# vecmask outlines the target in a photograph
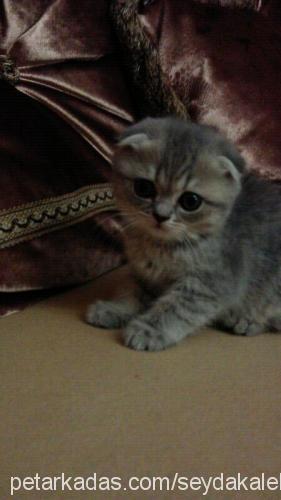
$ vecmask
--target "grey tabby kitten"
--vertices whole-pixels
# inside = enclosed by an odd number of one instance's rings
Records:
[[[279,186],[245,172],[243,159],[233,145],[211,128],[171,118],[157,119],[148,118],[129,128],[122,136],[117,148],[114,160],[115,179],[114,184],[116,199],[121,213],[125,214],[128,222],[124,229],[125,248],[132,275],[139,286],[134,300],[124,299],[114,302],[99,301],[90,306],[86,320],[95,326],[107,328],[123,328],[124,343],[133,349],[154,351],[163,349],[198,331],[201,326],[218,323],[238,334],[251,335],[267,330],[278,330],[281,325],[281,266],[279,261],[281,250],[281,190]]]

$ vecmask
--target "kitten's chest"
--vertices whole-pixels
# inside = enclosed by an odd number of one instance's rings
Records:
[[[154,247],[139,245],[130,245],[127,249],[127,254],[130,266],[135,276],[147,289],[156,294],[161,292],[176,281],[183,275],[186,264],[184,258],[174,252],[166,250],[160,247]]]

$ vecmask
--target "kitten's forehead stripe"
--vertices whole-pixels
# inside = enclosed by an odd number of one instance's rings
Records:
[[[156,176],[157,181],[163,185],[165,184],[166,189],[175,190],[175,189],[185,191],[192,174],[197,155],[197,150],[198,146],[195,141],[190,138],[184,136],[182,132],[179,134],[177,129],[176,131],[172,130],[168,136],[163,149],[161,160],[158,165]]]

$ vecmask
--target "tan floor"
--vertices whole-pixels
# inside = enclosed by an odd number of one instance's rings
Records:
[[[1,500],[9,499],[9,476],[53,476],[64,472],[68,475],[77,476],[101,475],[122,477],[125,485],[128,476],[173,476],[175,472],[188,477],[223,473],[232,475],[238,472],[248,475],[266,474],[275,476],[281,472],[281,425],[280,421],[281,335],[264,335],[252,338],[237,337],[214,331],[206,331],[181,343],[176,347],[160,353],[138,353],[125,348],[119,342],[118,333],[96,330],[82,322],[81,318],[87,304],[96,297],[113,296],[128,287],[125,270],[118,270],[88,285],[38,304],[19,314],[5,318],[0,322],[1,362],[1,418],[0,422],[1,454]],[[60,499],[64,498],[77,499],[135,498],[140,499],[206,498],[210,499],[265,498],[276,500],[281,498],[281,492],[261,493],[223,493],[213,491],[207,496],[189,490],[184,492],[160,492],[134,493],[123,490],[118,492],[58,493],[31,492],[15,494],[13,498]]]

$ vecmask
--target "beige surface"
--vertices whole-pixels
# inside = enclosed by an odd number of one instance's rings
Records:
[[[281,335],[265,335],[252,338],[242,338],[211,331],[186,340],[174,348],[160,353],[139,353],[126,349],[120,344],[117,333],[96,330],[82,322],[81,317],[87,304],[96,296],[103,297],[113,295],[127,286],[124,270],[118,270],[89,285],[36,305],[17,315],[10,316],[0,322],[1,336],[1,418],[0,422],[1,444],[1,500],[9,498],[9,475],[34,476],[36,472],[43,476],[65,473],[73,476],[99,474],[127,477],[133,475],[172,475],[176,472],[185,476],[240,472],[253,475],[263,472],[270,475],[279,474],[281,468],[280,381]],[[12,498],[60,499],[155,498],[206,498],[214,500],[222,498],[267,498],[275,500],[281,498],[281,492],[262,494],[245,492],[241,494],[212,492],[207,497],[189,491],[182,493],[130,493],[124,491],[112,493],[22,493]]]

